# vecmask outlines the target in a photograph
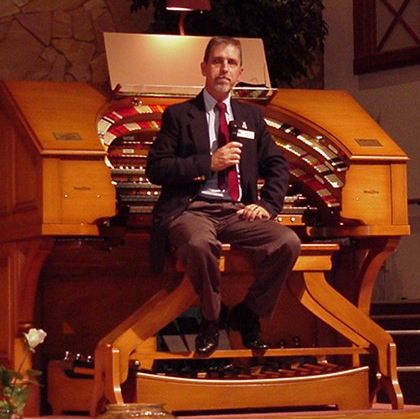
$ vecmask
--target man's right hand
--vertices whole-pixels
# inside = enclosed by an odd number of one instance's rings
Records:
[[[228,167],[239,164],[242,150],[242,143],[236,141],[228,142],[225,146],[217,149],[212,155],[211,160],[211,171],[216,171],[216,172],[224,170]]]

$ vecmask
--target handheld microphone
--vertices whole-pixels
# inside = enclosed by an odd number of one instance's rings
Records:
[[[238,131],[238,127],[235,121],[233,120],[229,122],[229,127],[230,141],[238,141],[237,138]]]

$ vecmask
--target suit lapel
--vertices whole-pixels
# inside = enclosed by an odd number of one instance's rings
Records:
[[[204,105],[204,100],[201,92],[197,97],[190,102],[191,106],[188,112],[189,122],[190,135],[196,146],[197,154],[210,154],[210,142],[205,110]]]
[[[247,116],[245,111],[244,113],[244,109],[241,105],[237,100],[231,100],[231,104],[232,110],[234,117],[234,119],[236,123],[239,128],[246,128],[246,124]]]

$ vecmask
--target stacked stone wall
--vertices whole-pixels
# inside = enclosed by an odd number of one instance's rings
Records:
[[[146,31],[153,19],[153,12],[151,8],[135,13],[130,12],[130,2],[125,0],[0,0],[0,79],[67,81],[89,82],[102,84],[109,80],[102,32],[116,32],[139,33]]]

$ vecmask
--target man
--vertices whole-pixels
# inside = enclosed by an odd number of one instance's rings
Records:
[[[271,317],[284,280],[292,269],[300,251],[300,240],[292,230],[273,221],[273,217],[280,212],[288,186],[288,164],[268,131],[261,111],[254,106],[231,99],[231,91],[243,73],[241,44],[237,39],[226,37],[214,37],[208,43],[200,69],[205,79],[205,88],[194,99],[168,107],[162,117],[162,127],[148,154],[146,174],[150,182],[162,185],[161,195],[155,206],[151,242],[151,256],[155,271],[162,271],[164,253],[168,243],[173,248],[201,301],[202,319],[196,341],[196,351],[201,355],[210,355],[218,346],[221,305],[219,260],[223,242],[251,251],[255,268],[255,280],[242,303],[232,309],[229,316],[229,327],[240,332],[244,346],[256,350],[264,350],[269,346],[261,339],[259,317]],[[218,135],[226,136],[226,123],[235,120],[237,136],[225,145],[218,145]],[[264,185],[258,194],[257,181],[264,178]]]

